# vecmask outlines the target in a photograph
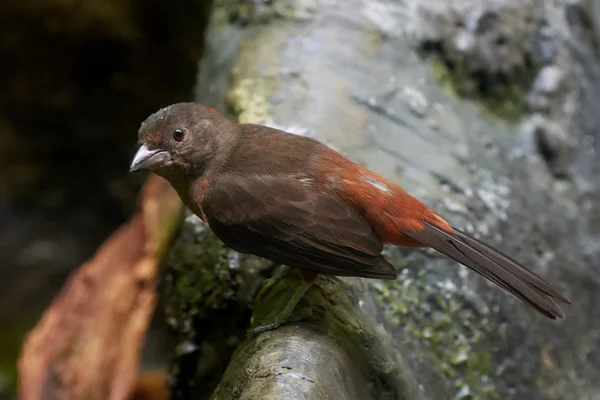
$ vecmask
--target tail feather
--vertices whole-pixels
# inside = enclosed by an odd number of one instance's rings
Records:
[[[520,276],[548,295],[564,303],[571,304],[571,302],[560,292],[543,279],[535,274],[524,266],[520,265],[514,260],[508,256],[499,252],[488,245],[478,240],[467,235],[459,230],[455,229],[455,233],[465,241],[473,243],[473,247],[481,251],[491,259],[500,265],[504,263],[508,264],[514,273]]]
[[[500,287],[518,299],[532,306],[541,313],[552,319],[564,318],[564,314],[554,300],[570,303],[561,293],[535,274],[500,252],[458,230],[448,231],[437,227],[431,223],[423,222],[423,229],[403,232],[407,235],[418,241],[443,253],[458,262],[468,267]]]

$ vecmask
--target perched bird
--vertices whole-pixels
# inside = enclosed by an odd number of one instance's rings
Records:
[[[423,203],[381,176],[349,160],[339,153],[313,139],[254,124],[237,124],[213,109],[194,103],[177,103],[162,109],[146,118],[139,131],[139,149],[130,167],[131,171],[146,169],[154,172],[168,180],[176,190],[186,206],[204,221],[224,243],[239,252],[257,255],[277,263],[299,268],[304,280],[282,313],[282,319],[287,318],[318,274],[384,279],[395,279],[397,274],[394,268],[381,254],[384,243],[414,247],[430,247],[463,264],[546,316],[553,319],[565,317],[555,300],[571,304],[559,291],[535,274],[500,252],[455,228]]]

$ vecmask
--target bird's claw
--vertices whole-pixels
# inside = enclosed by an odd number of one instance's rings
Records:
[[[255,298],[255,302],[265,297],[267,294],[279,281],[283,279],[283,278],[280,274],[276,274],[276,275],[264,280],[263,284]],[[276,268],[278,264],[273,263],[269,268]]]
[[[278,328],[282,325],[288,321],[284,321],[282,322],[275,322],[261,325],[257,327],[248,330],[247,335],[247,336],[252,337],[257,336],[262,333],[269,331],[274,330]]]
[[[312,316],[313,312],[313,307],[309,306],[301,309],[300,311],[288,317],[284,316],[281,318],[276,318],[271,322],[265,323],[253,328],[250,328],[247,332],[248,337],[253,337],[265,332],[274,330],[287,323],[292,322],[296,322],[301,321],[308,318]]]

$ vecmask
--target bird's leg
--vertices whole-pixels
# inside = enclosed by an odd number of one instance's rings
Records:
[[[289,300],[281,311],[273,318],[271,322],[262,325],[250,330],[252,334],[256,334],[275,329],[289,321],[296,307],[312,283],[310,282],[302,281],[295,289]]]
[[[313,282],[317,277],[317,273],[300,270],[301,279],[298,285],[294,290],[291,296],[283,308],[277,312],[275,316],[271,318],[271,321],[254,328],[250,329],[249,333],[252,335],[275,329],[289,321],[296,307]],[[268,282],[264,285],[269,287],[267,288],[263,287],[257,296],[257,299],[265,297],[268,290],[270,290],[276,283],[276,281],[272,282]]]
[[[256,296],[254,300],[255,302],[263,298],[277,283],[281,278],[278,276],[273,276],[270,278],[265,280],[261,288]],[[279,265],[274,263],[267,268],[271,270],[271,271],[275,269],[275,268]]]

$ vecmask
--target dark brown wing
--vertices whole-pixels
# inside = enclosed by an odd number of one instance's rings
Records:
[[[404,232],[418,241],[439,251],[473,270],[499,286],[518,299],[532,306],[540,312],[552,319],[565,317],[554,299],[571,304],[561,293],[535,274],[500,252],[456,229],[452,232],[445,231],[431,224],[424,222],[424,228],[420,231],[410,231]]]
[[[212,230],[225,243],[237,251],[254,254],[285,265],[312,270],[321,273],[342,276],[353,276],[384,279],[395,279],[397,275],[394,267],[380,255],[383,245],[366,220],[353,208],[336,196],[323,194],[309,187],[297,178],[266,176],[237,177],[229,176],[212,183],[203,196],[202,209]]]

